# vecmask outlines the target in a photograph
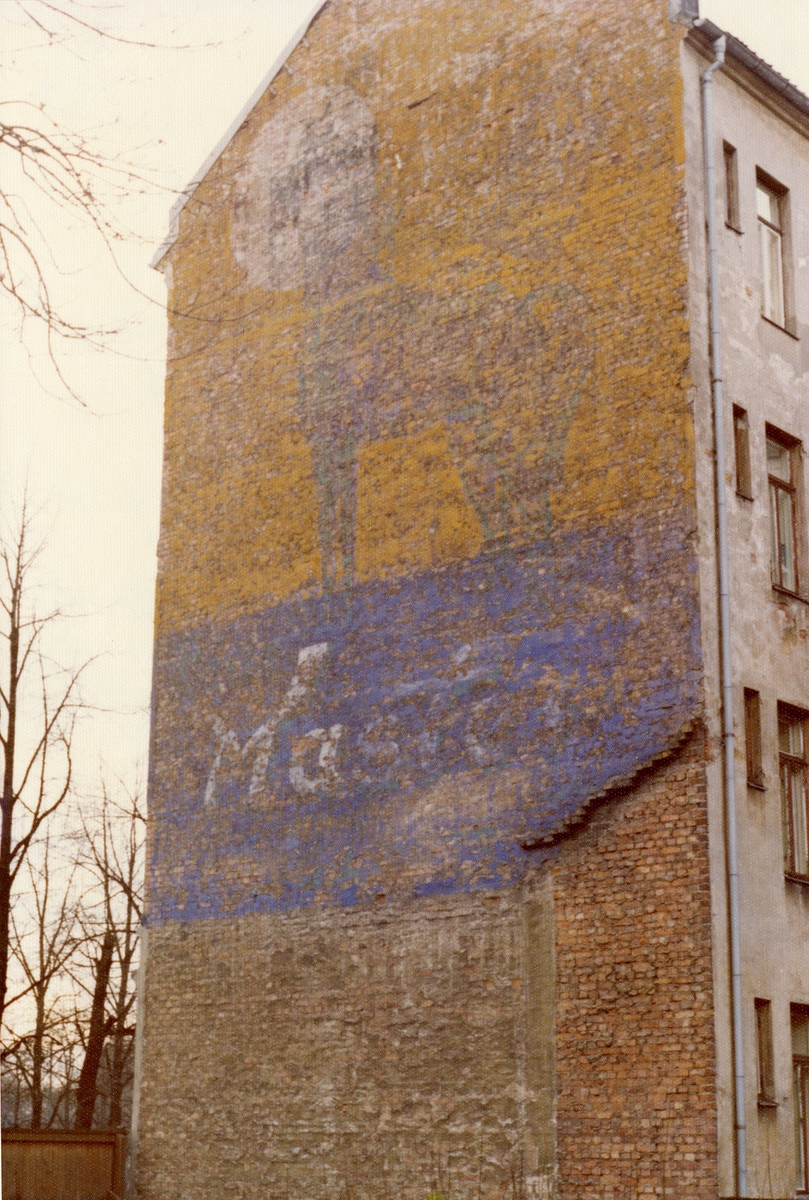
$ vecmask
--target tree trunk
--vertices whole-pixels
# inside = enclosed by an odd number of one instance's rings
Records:
[[[32,1048],[31,1107],[31,1130],[38,1130],[42,1129],[43,1101],[43,1067],[44,1019],[44,996],[40,994],[37,997],[37,1016]]]
[[[107,991],[112,962],[115,937],[113,931],[108,929],[105,934],[96,970],[96,978],[86,1052],[79,1080],[74,1128],[79,1131],[91,1129],[96,1096],[97,1077],[107,1030],[105,1011]]]
[[[109,1124],[111,1128],[119,1128],[123,1123],[123,1111],[122,1100],[124,1081],[125,1056],[124,1035],[119,1022],[114,1035],[110,1068],[110,1089]]]
[[[0,1023],[4,1014],[8,972],[12,849],[12,823],[16,798],[14,790],[17,704],[17,689],[19,670],[20,628],[20,606],[19,587],[13,586],[10,607],[8,695],[5,728],[3,732],[4,745],[3,784],[1,805],[2,813],[0,823]]]

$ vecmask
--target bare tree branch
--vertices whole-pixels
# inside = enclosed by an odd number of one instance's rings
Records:
[[[50,3],[46,0],[38,0],[39,4],[55,13],[72,21],[104,38],[127,45],[137,46],[154,49],[159,48],[157,43],[119,37],[96,25],[82,20],[63,5],[58,6]],[[159,49],[183,50],[215,47],[216,43],[205,43],[197,44],[187,43],[179,45],[169,45],[161,43]],[[24,10],[31,20],[35,20],[28,10]],[[51,37],[56,35],[40,26]]]
[[[31,1129],[42,1128],[49,1042],[53,1040],[56,1030],[65,1025],[66,1015],[60,1011],[59,997],[53,995],[53,984],[76,949],[83,935],[78,927],[72,884],[75,867],[64,884],[57,884],[59,895],[55,904],[52,893],[53,875],[50,839],[45,838],[37,862],[26,861],[27,875],[26,901],[31,908],[30,921],[20,922],[15,912],[11,917],[11,946],[13,954],[27,982],[34,1009],[34,1025],[30,1033],[22,1038],[17,1038],[13,1048],[18,1065],[30,1088]],[[25,1047],[26,1055],[20,1053]]]
[[[72,779],[71,741],[75,714],[80,705],[76,687],[82,670],[67,673],[67,682],[53,695],[54,674],[46,669],[46,662],[37,642],[49,618],[39,619],[31,608],[32,572],[42,547],[33,541],[32,518],[25,498],[16,531],[0,544],[0,559],[4,566],[0,629],[0,679],[2,683],[2,702],[0,706],[0,750],[2,754],[2,794],[0,798],[0,1021],[6,1005],[10,943],[14,928],[11,912],[12,890],[22,865],[26,862],[38,835],[69,795]],[[30,726],[30,682],[35,682],[39,700],[40,720],[34,738],[24,737]]]

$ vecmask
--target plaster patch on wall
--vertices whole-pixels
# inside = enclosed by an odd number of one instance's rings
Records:
[[[374,118],[366,103],[348,86],[331,89],[315,88],[280,107],[272,122],[262,126],[234,181],[231,223],[231,248],[238,264],[245,271],[249,284],[275,292],[298,287],[303,280],[307,289],[333,299],[340,292],[338,263],[344,254],[365,238],[375,190],[374,177],[377,150]]]

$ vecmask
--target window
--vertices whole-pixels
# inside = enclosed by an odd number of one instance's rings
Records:
[[[778,709],[778,725],[780,780],[784,839],[785,868],[788,874],[809,878],[809,846],[807,842],[807,768],[806,743],[807,713],[780,703]]]
[[[755,998],[758,1063],[758,1102],[762,1107],[776,1104],[775,1091],[771,1002],[766,999]]]
[[[745,726],[745,741],[747,768],[747,785],[760,789],[764,786],[762,755],[760,702],[760,696],[758,692],[751,689],[744,689]]]
[[[784,233],[785,192],[759,176],[757,184],[757,210],[761,247],[762,269],[762,315],[784,328],[786,319],[785,306],[783,241]]]
[[[799,1194],[809,1193],[809,1007],[801,1005],[791,1005],[793,1067],[795,1140],[796,1152],[796,1189]]]
[[[740,231],[737,150],[727,142],[723,142],[725,180],[726,224],[736,231]]]
[[[772,550],[771,568],[773,584],[792,592],[797,592],[799,586],[797,552],[797,526],[796,513],[798,445],[794,440],[767,426],[766,448],[769,486]]]
[[[749,430],[747,412],[738,406],[733,406],[733,412],[736,478],[736,488],[737,494],[748,499],[752,499],[751,465],[749,443]]]

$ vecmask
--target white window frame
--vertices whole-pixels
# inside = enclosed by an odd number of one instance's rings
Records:
[[[778,703],[779,771],[784,837],[785,874],[805,879],[809,876],[809,758],[809,721],[807,712]]]
[[[799,519],[799,475],[798,464],[799,442],[768,425],[766,431],[766,438],[768,457],[768,482],[771,534],[771,572],[773,585],[793,594],[798,594],[801,586],[801,574],[800,570],[801,550]],[[789,480],[771,469],[769,448],[771,443],[787,455],[789,463]]]
[[[784,266],[784,192],[759,176],[756,185],[758,222],[761,252],[762,282],[762,316],[782,328],[786,328],[786,312]]]

